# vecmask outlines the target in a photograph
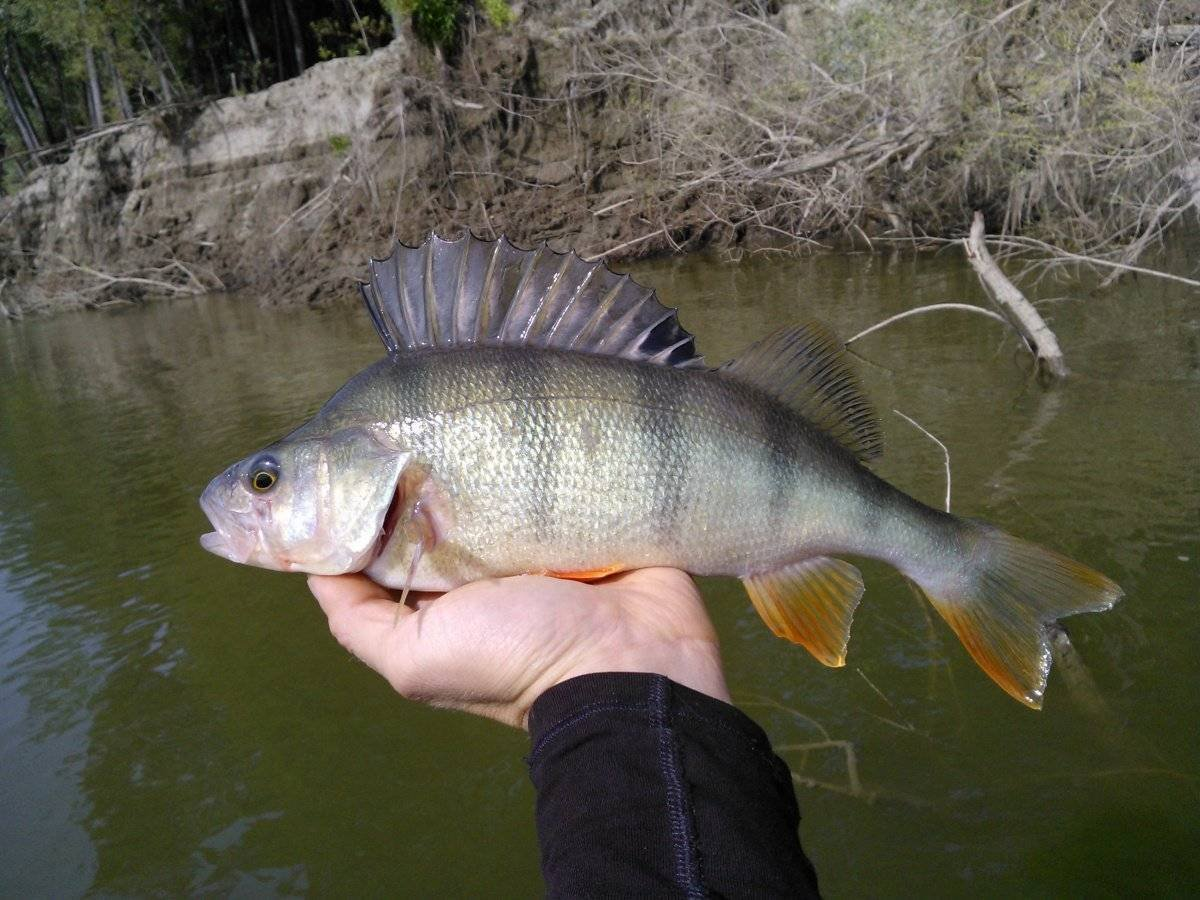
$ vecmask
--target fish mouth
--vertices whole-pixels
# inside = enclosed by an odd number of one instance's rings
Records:
[[[244,542],[238,540],[232,535],[219,531],[201,534],[200,541],[202,548],[216,555],[237,563],[245,563],[251,555],[252,547],[247,549]]]
[[[218,503],[214,495],[223,476],[218,476],[204,491],[200,499],[200,506],[215,530],[201,535],[200,542],[202,548],[216,555],[237,563],[246,563],[253,553],[258,543],[256,534],[242,525],[235,515],[231,514]]]

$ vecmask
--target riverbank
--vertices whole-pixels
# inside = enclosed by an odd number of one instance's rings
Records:
[[[35,169],[17,192],[0,200],[0,314],[15,315],[221,289],[245,289],[269,303],[311,303],[348,294],[368,255],[384,253],[393,235],[410,242],[463,229],[615,259],[704,246],[799,249],[827,239],[888,240],[964,233],[974,209],[984,210],[990,232],[1016,233],[1115,261],[1132,262],[1172,223],[1195,221],[1200,195],[1200,32],[1184,13],[1120,2],[1095,19],[1066,1],[967,14],[948,2],[888,12],[869,2],[791,3],[753,15],[703,1],[678,12],[664,4],[516,3],[514,22],[503,29],[472,19],[459,52],[443,54],[404,34],[371,55],[330,60],[260,92],[152,113],[81,140],[67,161]]]

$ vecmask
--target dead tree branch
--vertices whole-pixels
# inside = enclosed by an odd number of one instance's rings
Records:
[[[976,210],[968,237],[963,242],[967,258],[990,296],[1020,333],[1035,356],[1039,372],[1060,379],[1067,377],[1069,373],[1056,337],[1037,310],[1002,272],[987,249],[984,239],[984,221],[981,213]]]
[[[947,302],[927,305],[905,311],[887,318],[859,332],[844,342],[847,346],[856,341],[903,319],[935,311],[950,310],[969,311],[993,319],[1008,327],[1013,327],[1011,322],[1006,317],[985,308],[972,304],[953,302]]]

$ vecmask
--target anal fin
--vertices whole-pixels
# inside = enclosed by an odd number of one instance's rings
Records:
[[[865,588],[859,571],[849,563],[828,557],[813,557],[772,572],[747,577],[742,580],[757,611],[774,634],[804,646],[819,661],[828,666],[839,667],[844,665],[853,614]]]

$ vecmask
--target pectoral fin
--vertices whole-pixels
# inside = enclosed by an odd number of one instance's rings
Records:
[[[847,562],[827,557],[813,557],[772,572],[747,577],[742,580],[757,611],[774,634],[804,646],[818,660],[828,666],[839,667],[844,665],[853,614],[865,588],[859,571]]]
[[[544,574],[555,578],[580,581],[591,581],[598,580],[625,570],[627,566],[617,564],[598,569],[574,571],[548,571]]]

